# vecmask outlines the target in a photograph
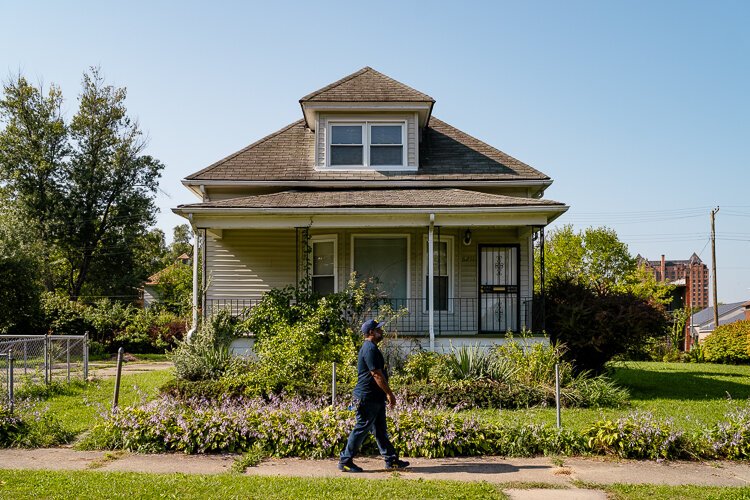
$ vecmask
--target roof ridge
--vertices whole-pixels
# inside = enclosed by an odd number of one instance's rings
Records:
[[[230,160],[239,155],[269,140],[304,122],[304,119],[300,119],[288,125],[287,125],[276,131],[227,156],[196,172],[185,178],[187,179],[191,179],[209,171],[215,167],[225,162]]]
[[[356,77],[369,71],[375,71],[372,67],[366,66],[359,70],[338,80],[331,83],[303,97],[299,101],[300,103],[307,100],[311,99],[316,96],[324,92],[332,89]]]
[[[370,72],[383,78],[394,84],[402,86],[411,91],[421,95],[427,98],[434,103],[435,99],[421,91],[416,89],[381,72],[380,72],[369,66],[366,66],[361,69],[330,84],[327,85],[303,97],[298,101],[301,103],[310,100],[323,93],[329,91],[350,81],[355,78]]]

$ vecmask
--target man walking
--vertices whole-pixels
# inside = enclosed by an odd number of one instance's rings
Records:
[[[377,345],[383,338],[382,324],[370,319],[362,325],[361,330],[365,337],[365,341],[359,351],[358,358],[358,380],[353,392],[356,402],[356,424],[349,436],[346,447],[340,456],[338,467],[343,472],[362,472],[362,468],[354,464],[352,459],[359,450],[368,432],[372,431],[381,455],[384,459],[386,469],[401,469],[407,467],[410,463],[399,459],[387,433],[386,418],[386,400],[391,408],[395,407],[396,399],[388,384],[388,375],[382,354]]]

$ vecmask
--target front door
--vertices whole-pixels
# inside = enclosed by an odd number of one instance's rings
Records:
[[[520,245],[479,245],[479,323],[479,333],[494,333],[512,331],[519,331],[520,302],[519,295]]]

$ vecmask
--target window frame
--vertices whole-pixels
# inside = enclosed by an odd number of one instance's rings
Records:
[[[325,164],[327,169],[364,170],[362,169],[375,170],[403,170],[408,168],[407,161],[408,152],[407,137],[407,131],[408,125],[407,120],[393,119],[371,120],[337,118],[326,121],[326,160]],[[371,126],[399,126],[401,129],[401,143],[400,145],[402,149],[401,164],[395,165],[370,165],[371,141]],[[334,126],[351,126],[358,125],[362,127],[362,133],[363,161],[362,165],[332,165],[331,148],[339,144],[332,144],[332,131]],[[378,146],[397,146],[397,144],[383,144]]]
[[[453,313],[453,302],[450,298],[455,298],[454,289],[455,277],[454,268],[454,237],[449,235],[445,236],[441,235],[440,242],[445,242],[447,247],[447,261],[446,269],[448,280],[447,290],[448,294],[448,309],[436,309],[434,313]],[[429,254],[428,235],[423,235],[423,246],[424,250],[422,254],[423,264],[423,273],[422,280],[428,278],[429,264]],[[423,286],[423,297],[425,300],[423,310],[424,313],[429,313],[429,305],[428,286]],[[434,243],[439,242],[435,236]]]
[[[333,280],[334,282],[333,293],[337,293],[339,290],[338,277],[338,236],[334,234],[329,234],[327,235],[312,235],[309,240],[310,248],[309,260],[310,272],[309,281],[310,279],[310,289],[314,291],[314,279],[316,276],[314,273],[315,243],[320,243],[333,242]],[[332,275],[316,275],[320,277],[329,277]]]
[[[355,257],[355,239],[392,239],[399,238],[406,239],[406,295],[405,299],[409,299],[411,295],[411,239],[409,234],[397,233],[381,233],[373,234],[363,233],[365,234],[357,233],[351,235],[350,246],[350,273],[354,273]],[[389,297],[392,299],[403,299],[400,297]],[[359,275],[357,279],[361,279]]]

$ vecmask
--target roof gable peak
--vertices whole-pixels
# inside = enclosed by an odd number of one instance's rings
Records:
[[[361,69],[313,92],[301,98],[299,102],[303,104],[309,102],[425,102],[434,103],[435,101],[432,97],[375,70],[371,66],[366,66]]]

